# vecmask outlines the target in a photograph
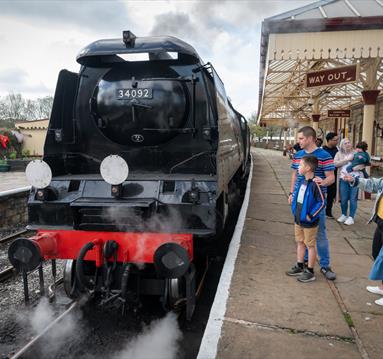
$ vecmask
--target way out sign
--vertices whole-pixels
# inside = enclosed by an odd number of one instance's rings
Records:
[[[324,70],[319,71],[309,72],[306,75],[306,88],[312,88],[324,86],[331,86],[343,84],[350,83],[357,81],[359,73],[357,64],[352,65]]]

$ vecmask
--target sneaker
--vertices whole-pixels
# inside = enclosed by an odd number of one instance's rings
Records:
[[[368,291],[375,294],[382,295],[383,295],[383,289],[381,287],[377,286],[367,286],[366,289]]]
[[[347,218],[348,217],[342,214],[337,220],[339,223],[344,223],[346,220]]]
[[[297,280],[300,282],[307,282],[314,281],[316,279],[314,274],[309,271],[310,270],[305,269],[303,272],[303,274],[298,277]]]
[[[298,265],[294,265],[296,266],[293,266],[290,270],[286,272],[286,275],[291,276],[297,276],[302,274],[303,272],[303,268],[300,268]]]
[[[326,217],[329,219],[334,219],[334,216],[331,214],[326,214]]]
[[[352,217],[348,217],[344,222],[345,225],[350,225],[354,224],[354,219]]]
[[[330,267],[321,267],[320,272],[324,275],[326,279],[331,280],[335,280],[336,278],[336,274],[332,271]]]
[[[381,299],[375,300],[375,302],[376,304],[382,306],[383,306],[383,298],[379,298]]]

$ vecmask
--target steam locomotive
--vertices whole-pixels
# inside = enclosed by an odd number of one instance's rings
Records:
[[[65,259],[64,287],[68,296],[75,297],[83,292],[99,293],[104,303],[117,298],[126,304],[144,295],[155,295],[160,297],[165,307],[171,309],[179,303],[186,302],[187,318],[194,312],[196,289],[196,274],[195,263],[206,256],[207,245],[224,227],[232,202],[249,170],[249,129],[243,116],[233,108],[225,92],[224,85],[211,63],[204,64],[192,46],[174,37],[137,37],[129,31],[124,31],[122,38],[96,41],[84,48],[76,58],[81,67],[78,74],[63,70],[59,74],[44,150],[43,160],[30,162],[25,173],[33,186],[28,201],[29,229],[38,230],[33,238],[20,238],[13,242],[8,253],[10,261],[15,268],[23,273],[25,288],[28,292],[27,274],[39,267],[41,271],[43,261],[52,260],[55,275],[55,259]]]

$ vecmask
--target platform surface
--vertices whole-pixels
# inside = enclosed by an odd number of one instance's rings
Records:
[[[277,151],[253,149],[253,174],[250,198],[239,250],[230,287],[229,296],[217,350],[217,358],[282,358],[286,359],[309,358],[383,358],[383,308],[373,302],[380,297],[366,291],[365,286],[375,284],[367,279],[372,262],[371,245],[375,224],[366,225],[373,204],[371,200],[360,201],[354,226],[339,225],[335,220],[327,220],[327,231],[331,248],[331,264],[337,275],[336,282],[327,281],[319,271],[319,264],[315,267],[317,280],[309,283],[300,283],[293,277],[288,277],[285,273],[296,261],[292,215],[287,200],[291,177],[290,160]],[[339,205],[335,205],[334,214],[336,218],[340,215]]]
[[[21,172],[11,171],[9,172],[0,172],[0,192],[11,190],[24,187],[29,186],[29,184],[26,178],[25,173],[26,172]]]

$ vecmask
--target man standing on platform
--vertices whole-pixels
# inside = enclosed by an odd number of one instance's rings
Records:
[[[290,205],[292,202],[292,197],[299,173],[297,172],[301,159],[305,155],[310,154],[316,156],[318,160],[318,165],[315,171],[315,176],[314,181],[320,185],[323,193],[326,195],[327,191],[327,187],[335,182],[334,170],[335,170],[333,159],[324,149],[318,148],[315,142],[316,140],[316,132],[311,126],[305,126],[298,130],[298,142],[302,150],[295,154],[291,168],[293,169],[291,178],[290,191],[288,201]],[[329,244],[326,232],[326,214],[324,209],[320,212],[319,219],[319,225],[317,237],[317,249],[320,260],[321,273],[328,279],[332,280],[336,279],[336,275],[332,270],[330,266],[330,259]]]
[[[326,216],[333,219],[332,209],[336,196],[337,187],[336,182],[336,171],[334,172],[335,178],[335,179],[334,183],[327,187],[327,197],[326,212]],[[323,146],[323,149],[330,154],[330,156],[334,159],[335,156],[338,151],[337,145],[338,141],[338,137],[336,133],[332,132],[330,132],[326,135],[326,139],[327,145]]]

